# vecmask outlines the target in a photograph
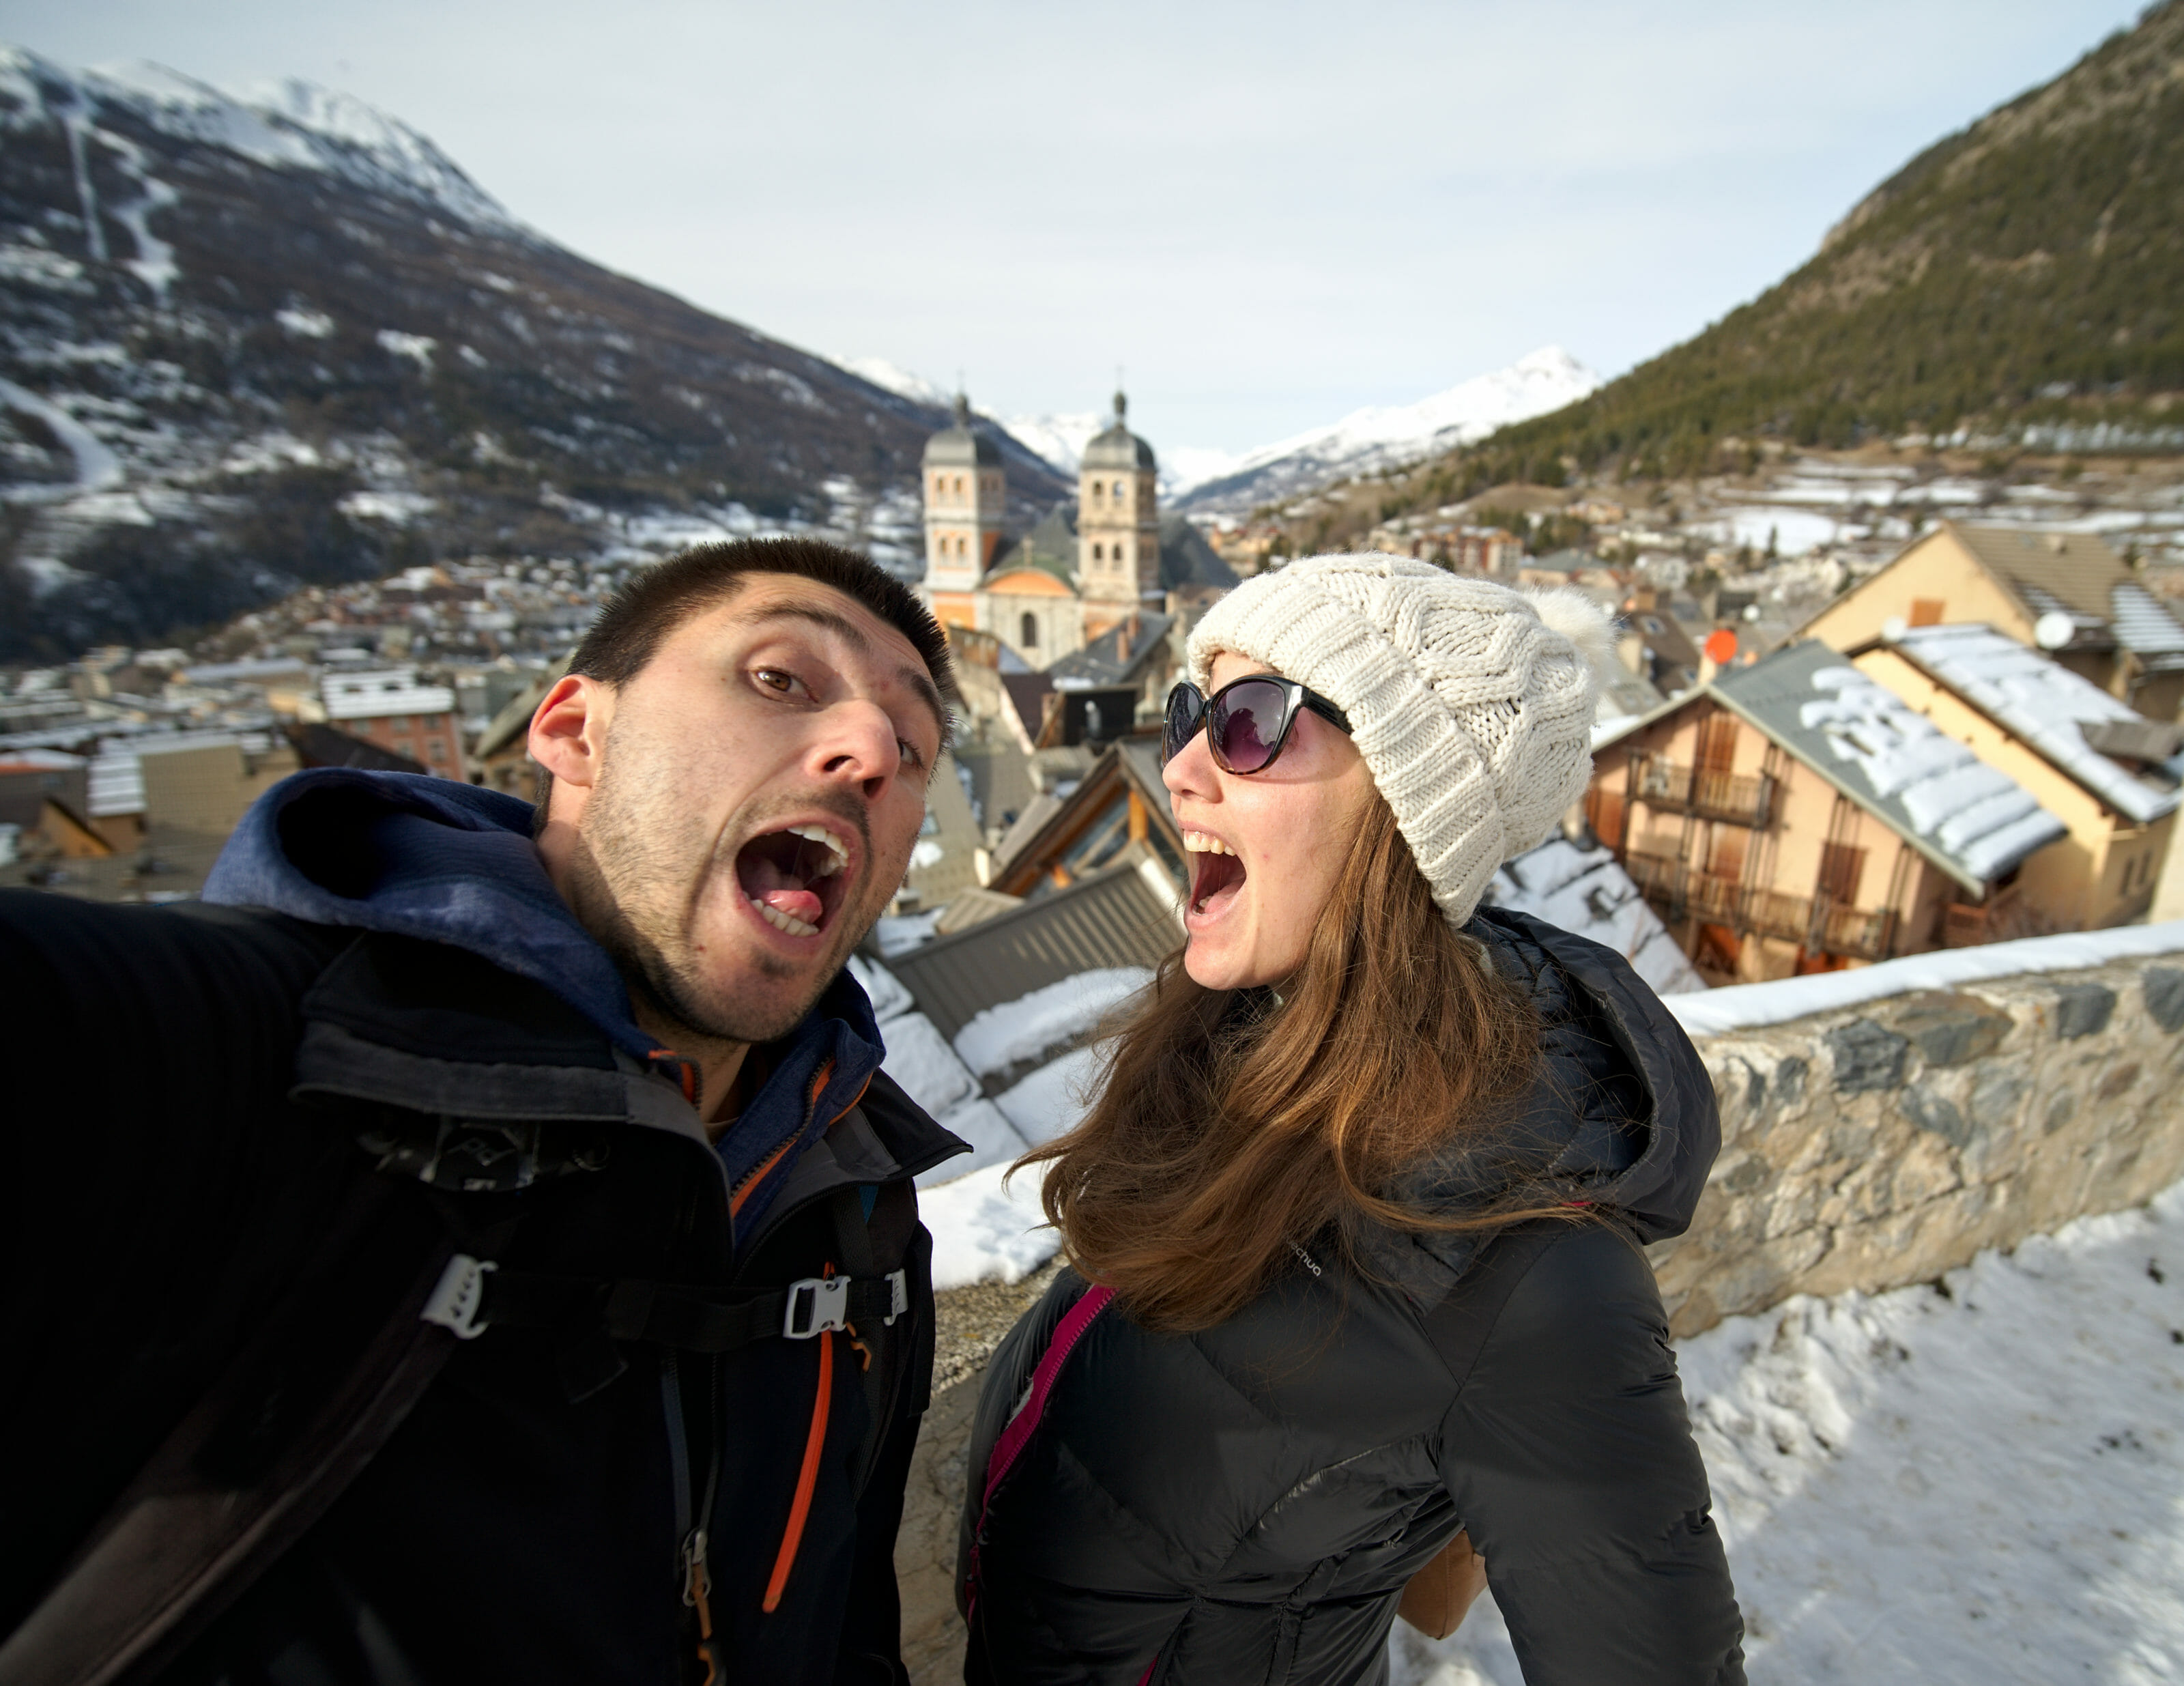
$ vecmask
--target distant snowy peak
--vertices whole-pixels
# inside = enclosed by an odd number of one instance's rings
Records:
[[[516,232],[515,221],[424,135],[353,98],[292,78],[231,93],[153,63],[137,62],[76,71],[17,47],[0,45],[0,101],[14,108],[0,110],[0,131],[55,121],[78,131],[99,121],[103,109],[121,107],[153,130],[181,140],[225,148],[266,166],[320,170],[359,186],[430,204],[465,221]]]
[[[837,366],[883,389],[920,403],[946,406],[952,401],[952,395],[929,380],[883,357],[860,355],[833,359]]]
[[[1223,472],[1184,486],[1183,506],[1212,511],[1236,511],[1315,488],[1332,480],[1418,460],[1484,438],[1500,427],[1560,409],[1589,395],[1603,383],[1601,377],[1557,345],[1535,350],[1507,368],[1478,376],[1409,405],[1361,408],[1330,426],[1298,434],[1246,454]]]
[[[1011,416],[1001,423],[1011,435],[1065,475],[1073,476],[1077,472],[1083,451],[1091,438],[1111,424],[1112,415],[1103,412],[1089,411]]]

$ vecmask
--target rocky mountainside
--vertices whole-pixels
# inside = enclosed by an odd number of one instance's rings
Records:
[[[294,82],[240,98],[153,67],[79,74],[16,49],[0,48],[0,657],[67,656],[92,642],[160,643],[292,589],[467,555],[601,557],[643,553],[696,534],[803,525],[843,533],[916,572],[917,458],[946,413],[578,257],[515,221],[424,137],[355,102]],[[1007,441],[1027,518],[1064,486],[1037,457]]]
[[[1730,465],[1760,437],[1837,447],[1872,437],[2021,443],[2058,450],[2127,446],[2184,451],[2184,0],[2164,0],[2061,75],[1929,148],[1871,193],[1825,237],[1816,256],[1756,300],[1563,412],[1508,428],[1457,458],[1417,495],[1437,501],[1511,480],[1558,481],[1569,465],[1651,477],[1685,476]]]

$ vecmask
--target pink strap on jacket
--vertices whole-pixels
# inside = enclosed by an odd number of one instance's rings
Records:
[[[978,1540],[984,1535],[987,1514],[997,1489],[1022,1454],[1042,1419],[1056,1379],[1075,1346],[1112,1298],[1112,1289],[1095,1285],[1086,1291],[1059,1321],[1033,1374],[1025,1397],[1006,1426],[989,1455],[978,1526],[972,1549],[967,1614],[975,1611],[978,1587]]]

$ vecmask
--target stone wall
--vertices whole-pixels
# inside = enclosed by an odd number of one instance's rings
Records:
[[[1699,1040],[1721,1107],[1724,1144],[1691,1232],[1652,1250],[1676,1336],[1693,1335],[1729,1315],[1758,1312],[1794,1294],[1882,1290],[1933,1279],[1986,1248],[2006,1248],[2082,1215],[2135,1206],[2183,1175],[2184,963],[2134,958],[2079,971],[1981,980],[1950,991],[1904,995],[1772,1026]]]
[[[1988,1248],[2006,1248],[2080,1216],[2140,1204],[2184,1174],[2184,955],[1975,981],[1948,991],[1901,995],[1773,1025],[1696,1038],[1720,1101],[1724,1142],[1691,1232],[1652,1250],[1675,1335],[1687,1337],[1730,1315],[1758,1312],[1794,1294],[1881,1290],[1933,1279]],[[954,1613],[951,1580],[971,1415],[983,1361],[1015,1315],[1042,1291],[1051,1269],[1011,1289],[989,1284],[941,1296],[942,1358],[911,1476],[896,1559],[904,1593],[905,1655],[917,1686],[960,1681],[963,1631]]]

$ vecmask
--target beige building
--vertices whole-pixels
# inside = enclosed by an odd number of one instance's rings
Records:
[[[943,624],[989,635],[1028,669],[1042,670],[1085,649],[1089,643],[1146,615],[1178,617],[1186,624],[1238,582],[1235,572],[1189,521],[1158,511],[1154,449],[1126,427],[1127,399],[1117,392],[1112,425],[1089,441],[1080,461],[1078,501],[1057,505],[1021,538],[1005,536],[1000,522],[1007,488],[996,442],[972,425],[967,404],[959,399],[956,425],[932,437],[924,458],[928,570],[920,591]]]
[[[1892,627],[1983,624],[2021,645],[2046,650],[2064,666],[2151,720],[2175,721],[2184,701],[2184,626],[2098,535],[1942,522],[1910,544],[1893,561],[1834,602],[1803,627],[1803,633],[1841,651],[1869,647]]]
[[[2065,825],[2029,790],[1991,766],[1824,645],[1805,640],[1748,667],[1740,667],[1607,734],[1596,747],[1585,815],[1709,983],[1757,981],[1854,965],[2007,935],[1994,915],[2044,850],[2067,846]]]
[[[1006,475],[999,445],[988,435],[974,427],[967,396],[959,394],[955,401],[954,424],[929,438],[923,455],[922,479],[926,552],[924,592],[937,619],[946,624],[979,627],[974,595],[1001,544],[1006,497]]]
[[[1156,461],[1151,447],[1127,427],[1127,397],[1119,390],[1115,394],[1112,424],[1087,444],[1080,460],[1078,521],[1078,585],[1084,606],[1084,638],[1092,639],[1139,609],[1159,611],[1166,600],[1161,577],[1161,537],[1156,493]]]
[[[2067,826],[2069,837],[2027,860],[2011,897],[2051,930],[2096,930],[2131,922],[2150,912],[2174,829],[2179,800],[2176,779],[2162,762],[2178,747],[2178,731],[2148,721],[2079,674],[1984,626],[1918,628],[1852,654],[1856,665],[1990,767],[2007,774]]]
[[[454,714],[454,693],[450,687],[421,683],[415,668],[401,668],[326,674],[321,681],[321,697],[327,721],[343,731],[421,764],[434,776],[465,782],[467,773]]]

